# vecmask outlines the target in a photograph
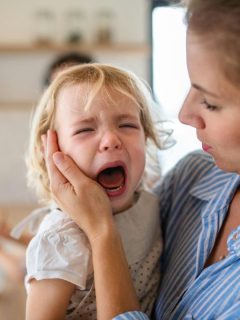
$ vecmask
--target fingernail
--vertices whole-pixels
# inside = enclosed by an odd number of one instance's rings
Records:
[[[56,164],[60,164],[64,159],[64,157],[63,153],[59,152],[55,152],[53,155],[53,159]]]

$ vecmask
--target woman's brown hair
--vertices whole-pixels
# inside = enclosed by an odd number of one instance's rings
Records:
[[[240,81],[240,0],[186,0],[187,10],[186,19],[188,24],[189,30],[204,38],[208,38],[208,43],[211,45],[210,49],[216,51],[219,57],[219,61],[228,80],[232,82],[235,85],[239,85]]]

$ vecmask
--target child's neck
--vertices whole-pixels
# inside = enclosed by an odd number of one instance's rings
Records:
[[[116,215],[121,213],[127,210],[133,206],[134,206],[137,201],[138,201],[140,193],[139,191],[135,191],[134,195],[133,196],[132,202],[126,207],[123,209],[119,211],[113,212],[113,215]]]

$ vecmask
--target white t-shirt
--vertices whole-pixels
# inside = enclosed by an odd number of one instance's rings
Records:
[[[73,295],[67,312],[66,319],[96,319],[96,312],[95,295],[93,283],[93,268],[91,258],[91,250],[86,236],[74,222],[64,213],[55,207],[44,217],[36,234],[28,246],[26,256],[27,275],[25,281],[27,288],[29,281],[34,278],[38,280],[45,279],[59,278],[70,282],[76,285],[76,289]],[[143,311],[150,314],[153,303],[155,299],[160,278],[159,258],[162,250],[162,245],[157,197],[151,193],[142,190],[137,201],[132,207],[125,211],[114,216],[122,241],[125,252],[138,297]]]

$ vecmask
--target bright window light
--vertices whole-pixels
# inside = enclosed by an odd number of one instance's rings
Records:
[[[155,98],[160,105],[163,119],[170,120],[170,124],[174,130],[173,137],[176,141],[175,146],[167,150],[160,151],[159,155],[164,173],[170,169],[178,160],[190,151],[200,148],[200,144],[196,137],[195,129],[182,124],[178,121],[178,113],[189,89],[190,85],[186,63],[186,26],[184,22],[184,18],[185,12],[184,8],[175,6],[156,6],[152,12],[152,35],[153,47],[152,58],[153,90]]]

